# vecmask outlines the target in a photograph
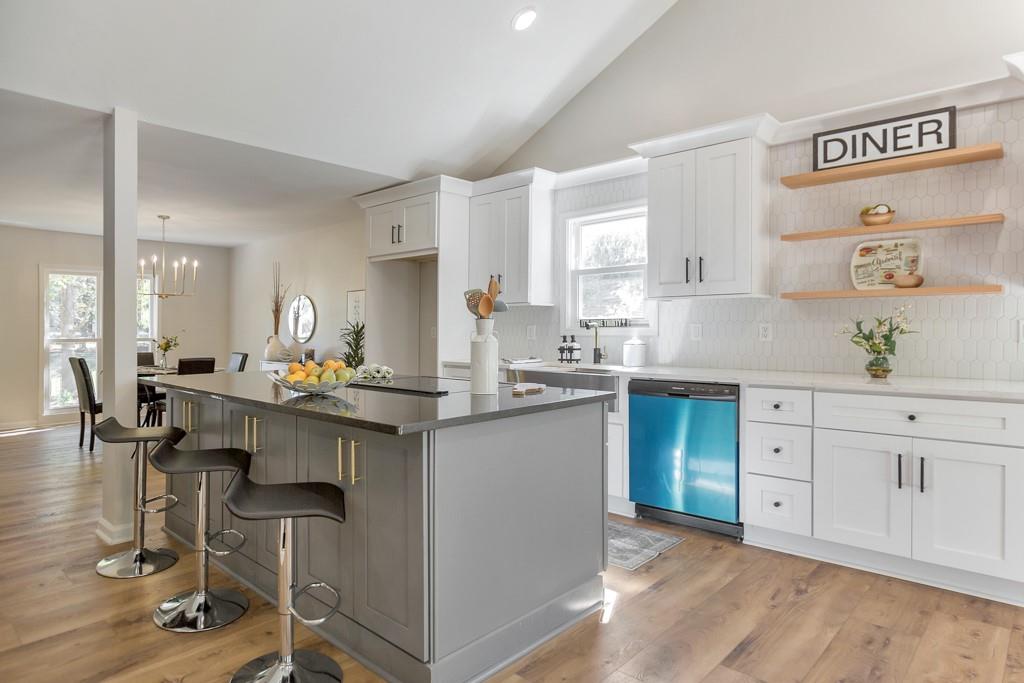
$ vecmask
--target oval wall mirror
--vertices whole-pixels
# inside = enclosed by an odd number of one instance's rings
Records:
[[[290,336],[299,343],[307,343],[312,337],[316,327],[316,309],[311,298],[304,294],[300,294],[293,299],[289,305],[287,318]]]

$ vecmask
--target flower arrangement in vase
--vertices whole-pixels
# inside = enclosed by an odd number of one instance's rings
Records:
[[[864,368],[873,379],[885,379],[892,371],[890,357],[895,355],[897,338],[903,335],[914,333],[911,329],[907,305],[897,308],[887,317],[875,317],[873,326],[867,326],[864,320],[853,320],[853,328],[843,327],[837,334],[849,335],[851,343],[869,353],[870,357]]]
[[[283,286],[281,282],[279,261],[273,263],[273,289],[271,301],[272,305],[271,311],[273,318],[273,335],[267,338],[267,345],[264,352],[264,360],[288,362],[294,358],[291,350],[279,339],[279,329],[286,296],[291,285]]]
[[[162,369],[167,369],[167,353],[179,347],[180,345],[177,335],[166,336],[166,335],[157,340],[152,340],[156,345],[156,347],[160,353],[159,367]]]

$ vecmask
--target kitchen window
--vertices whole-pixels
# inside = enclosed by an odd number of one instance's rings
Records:
[[[101,322],[102,270],[52,267],[43,269],[41,274],[42,306],[42,412],[43,416],[77,411],[78,404],[77,391],[69,361],[70,357],[83,357],[91,371],[98,401],[102,386],[99,379],[102,351]],[[157,302],[149,294],[153,278],[147,277],[137,279],[137,351],[152,351],[152,340],[157,334]]]
[[[647,260],[647,247],[646,234],[647,211],[645,206],[627,208],[581,216],[567,221],[567,249],[570,271],[567,308],[568,315],[567,328],[576,328],[581,320],[628,320],[628,327],[649,327],[652,323],[652,308],[646,300],[645,285],[645,271]]]

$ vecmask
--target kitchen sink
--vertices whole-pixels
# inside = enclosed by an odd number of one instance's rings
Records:
[[[567,370],[560,368],[535,368],[526,369],[510,369],[506,370],[507,381],[540,383],[553,387],[573,388],[615,392],[617,396],[619,385],[619,376],[606,369],[592,370],[581,368],[575,368]],[[617,412],[617,398],[609,406],[609,412]]]

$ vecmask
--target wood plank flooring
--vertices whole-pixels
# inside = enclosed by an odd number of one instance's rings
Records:
[[[556,681],[749,683],[806,682],[1024,683],[1024,609],[743,545],[715,535],[642,521],[634,523],[686,536],[686,541],[634,572],[611,568],[606,577],[609,599],[606,614],[589,617],[491,678],[492,683],[548,683]],[[135,581],[112,581],[95,575],[95,560],[112,551],[94,536],[100,503],[101,443],[92,455],[77,446],[77,426],[0,435],[0,680],[53,682],[184,683],[223,682],[248,659],[276,648],[276,621],[273,607],[250,592],[251,610],[242,620],[222,630],[200,635],[167,634],[151,624],[151,610],[162,598],[191,586],[194,563],[191,552],[162,532],[158,515],[148,519],[148,543],[176,548],[182,559],[167,572]],[[327,653],[341,663],[348,683],[379,682],[380,678],[297,624],[298,645]],[[151,495],[163,490],[162,476],[151,471]],[[210,576],[213,585],[229,585],[231,581],[214,568]]]

